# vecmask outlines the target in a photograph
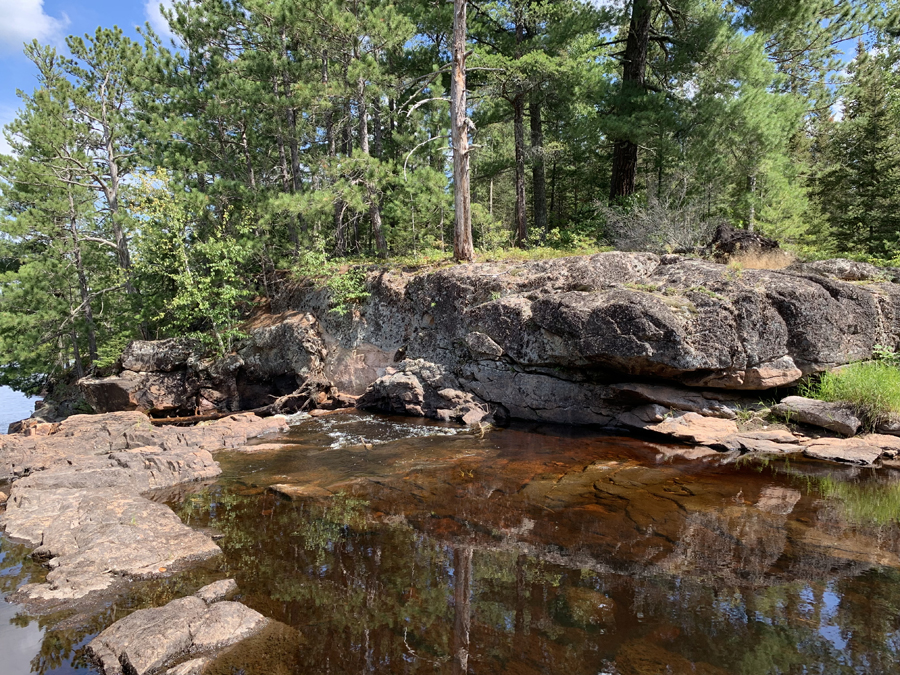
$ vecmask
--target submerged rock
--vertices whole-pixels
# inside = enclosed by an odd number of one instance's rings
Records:
[[[188,654],[195,658],[170,671],[179,674],[201,672],[207,661],[196,657],[215,655],[220,651],[260,632],[270,622],[263,615],[239,603],[212,600],[210,605],[198,596],[175,599],[163,607],[139,610],[113,624],[88,644],[87,653],[100,667],[104,675],[146,675],[160,670]],[[207,587],[198,592],[197,596],[214,594],[213,588]]]
[[[847,436],[853,436],[861,425],[861,421],[846,405],[838,403],[832,403],[796,396],[788,396],[772,408],[772,412],[792,422],[798,422],[820,427]]]

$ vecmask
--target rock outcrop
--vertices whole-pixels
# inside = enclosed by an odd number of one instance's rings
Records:
[[[191,415],[214,411],[237,411],[264,408],[279,398],[305,387],[313,399],[330,387],[322,376],[325,349],[315,327],[316,319],[310,315],[287,312],[277,317],[268,316],[249,329],[249,338],[237,348],[237,352],[219,359],[204,359],[198,356],[200,347],[193,342],[170,339],[157,341],[132,341],[120,357],[121,372],[114,376],[82,378],[79,386],[85,398],[95,411],[102,413],[126,410],[135,410],[158,416],[178,414]]]
[[[728,420],[761,397],[758,392],[793,386],[805,376],[872,356],[876,344],[893,349],[900,344],[900,288],[889,275],[857,268],[846,261],[800,264],[780,270],[743,269],[683,256],[612,252],[589,256],[527,262],[460,265],[415,273],[379,270],[367,274],[368,301],[351,312],[336,314],[327,291],[307,284],[286,285],[272,302],[270,314],[253,319],[251,338],[226,358],[206,363],[170,342],[159,345],[166,355],[155,355],[146,343],[131,346],[121,362],[129,368],[155,368],[151,371],[124,370],[115,377],[81,381],[86,396],[102,411],[116,406],[159,412],[167,410],[229,410],[276,400],[304,407],[336,406],[335,392],[359,396],[360,407],[462,421],[506,418],[623,427],[623,415],[646,404]],[[737,242],[734,246],[768,248],[766,241]]]
[[[154,428],[146,416],[133,411],[103,415],[70,417],[46,435],[0,436],[0,478],[15,478],[0,524],[10,537],[36,547],[33,554],[51,568],[45,583],[29,584],[19,588],[14,597],[37,608],[65,601],[79,600],[95,592],[111,589],[125,579],[159,576],[192,561],[218,555],[220,551],[211,538],[184,525],[170,509],[145,497],[145,493],[191,481],[213,479],[221,470],[209,451],[244,445],[249,438],[284,428],[283,418],[262,419],[250,414],[236,415],[205,426],[186,428]]]

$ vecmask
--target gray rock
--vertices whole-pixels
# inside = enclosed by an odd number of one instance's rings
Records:
[[[21,586],[14,598],[29,603],[33,611],[51,610],[61,602],[79,600],[99,591],[114,591],[125,579],[159,576],[195,560],[207,558],[221,553],[210,537],[183,524],[169,508],[142,496],[146,491],[163,489],[187,482],[215,478],[221,471],[208,449],[243,447],[250,437],[284,427],[284,419],[262,419],[250,414],[235,415],[205,426],[186,428],[154,428],[145,415],[133,411],[102,415],[78,415],[63,421],[47,436],[0,436],[0,473],[16,478],[0,522],[10,537],[37,547],[34,554],[50,567],[46,582]]]
[[[185,365],[188,361],[197,345],[189,341],[177,339],[168,339],[155,341],[132,341],[123,351],[120,361],[123,369],[135,372],[170,372]]]
[[[788,396],[772,408],[772,412],[790,421],[803,423],[827,429],[846,436],[854,436],[862,423],[848,407],[838,403],[830,403],[797,396]]]
[[[356,402],[358,408],[379,410],[385,412],[430,417],[444,421],[456,421],[468,424],[478,423],[489,416],[488,407],[471,394],[460,390],[458,380],[443,367],[423,360],[406,359],[398,365],[398,371],[384,376],[375,381]]]
[[[223,601],[210,606],[197,597],[187,597],[172,601],[163,607],[139,610],[116,622],[88,644],[87,653],[100,667],[104,675],[145,675],[166,667],[185,654],[201,656],[214,654],[224,648],[237,643],[261,631],[269,621],[262,615],[239,603]],[[189,669],[183,672],[197,672]]]
[[[697,413],[705,416],[735,419],[737,405],[736,401],[724,402],[718,398],[708,397],[706,392],[699,391],[663,385],[639,383],[624,383],[611,385],[611,389],[619,393],[624,399],[652,403],[668,408]]]
[[[804,454],[809,457],[823,460],[862,465],[873,465],[878,461],[882,454],[881,448],[874,446],[861,439],[851,438],[844,439],[836,438],[820,438],[809,442],[805,447]]]
[[[488,336],[483,333],[477,332],[471,332],[466,337],[466,343],[471,352],[477,357],[485,357],[498,358],[503,355],[503,349],[493,340]]]
[[[197,406],[196,387],[186,371],[164,372],[134,372],[126,369],[120,375],[101,378],[87,377],[78,381],[78,385],[84,397],[96,412],[103,413],[127,410],[136,410],[144,412],[156,412],[179,411],[193,412]]]
[[[871,264],[839,258],[821,261],[816,261],[803,264],[801,268],[844,281],[889,281],[893,275],[888,271]]]
[[[215,582],[204,587],[197,591],[194,595],[208,604],[212,604],[225,599],[237,591],[238,586],[234,579],[226,579]]]
[[[212,660],[210,657],[198,657],[185,662],[166,671],[166,675],[201,675],[206,667]]]

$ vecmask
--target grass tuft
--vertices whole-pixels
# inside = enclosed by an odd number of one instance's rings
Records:
[[[874,361],[855,363],[836,371],[823,374],[818,381],[801,388],[801,394],[807,397],[830,402],[844,402],[850,405],[870,429],[880,422],[886,421],[895,415],[900,415],[900,368],[888,362]]]

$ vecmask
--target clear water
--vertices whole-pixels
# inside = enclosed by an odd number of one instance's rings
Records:
[[[128,596],[88,617],[17,617],[18,646],[33,672],[82,672],[81,646],[106,625],[138,607],[159,605],[220,577],[236,577],[245,603],[285,625],[219,657],[213,673],[547,673],[625,675],[887,674],[900,672],[900,472],[887,467],[874,471],[804,461],[727,464],[713,459],[686,461],[666,446],[557,428],[523,427],[476,435],[440,425],[366,416],[337,416],[306,422],[273,444],[270,438],[253,453],[220,453],[224,474],[215,485],[195,486],[171,505],[187,523],[220,531],[224,556],[207,567],[167,579],[136,584]],[[39,573],[24,549],[6,542],[0,557],[0,588],[7,591]]]

